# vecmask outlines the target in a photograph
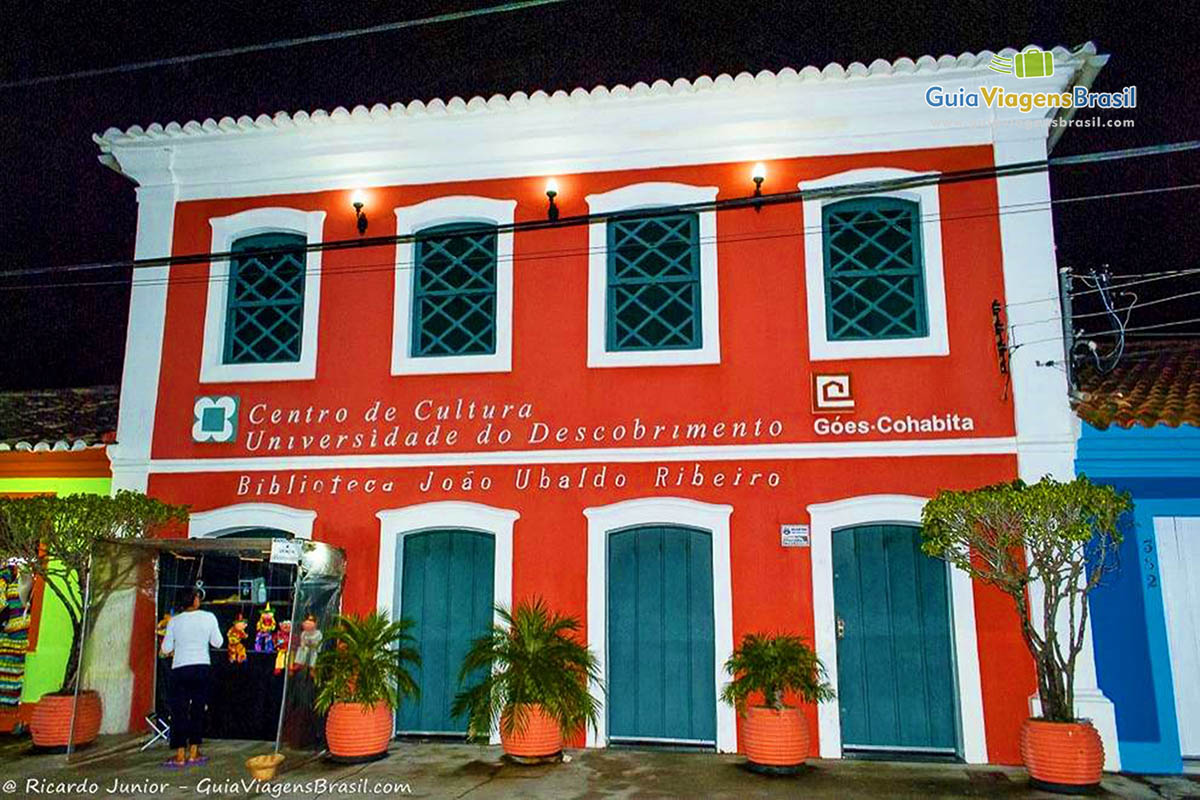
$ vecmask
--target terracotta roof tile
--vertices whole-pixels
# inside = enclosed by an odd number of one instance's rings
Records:
[[[1101,375],[1091,365],[1082,369],[1077,376],[1080,395],[1074,403],[1076,413],[1084,420],[1100,430],[1114,425],[1128,429],[1136,424],[1146,427],[1191,425],[1200,427],[1200,340],[1151,340],[1130,345],[1121,361],[1111,372]]]
[[[100,444],[109,439],[116,428],[119,386],[99,386],[98,387],[0,392],[0,450],[58,451],[79,449]]]

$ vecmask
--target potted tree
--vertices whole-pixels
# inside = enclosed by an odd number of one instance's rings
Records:
[[[519,763],[531,763],[559,756],[564,738],[575,735],[587,725],[596,726],[600,705],[587,690],[590,682],[600,682],[596,656],[575,638],[581,626],[578,618],[552,613],[541,598],[517,605],[511,613],[500,605],[495,609],[501,620],[488,634],[476,640],[465,657],[460,672],[460,683],[478,682],[458,694],[451,712],[455,715],[467,714],[471,736],[487,736],[498,721],[503,750]]]
[[[803,763],[810,753],[810,738],[807,723],[800,709],[784,702],[789,692],[807,704],[833,699],[835,693],[825,680],[825,670],[815,653],[800,636],[786,634],[769,635],[749,633],[725,663],[725,669],[733,679],[722,691],[722,700],[733,706],[744,719],[742,745],[752,768],[775,772],[795,772]],[[761,704],[751,703],[752,699],[761,699]]]
[[[29,727],[35,746],[46,751],[64,748],[72,741],[77,747],[94,741],[99,731],[102,711],[99,693],[91,690],[78,691],[78,704],[74,701],[79,680],[81,636],[85,619],[86,590],[90,588],[90,615],[98,615],[111,591],[125,576],[113,569],[93,570],[91,558],[96,541],[144,538],[170,522],[186,522],[187,507],[169,505],[136,492],[122,490],[111,496],[85,494],[0,498],[0,558],[16,558],[61,602],[70,621],[72,640],[60,690],[45,695],[36,703]],[[75,712],[75,736],[70,735],[73,708]]]
[[[1026,720],[1021,733],[1021,754],[1035,786],[1053,791],[1076,793],[1095,787],[1101,780],[1104,755],[1100,736],[1088,720],[1076,718],[1074,711],[1074,681],[1076,661],[1088,635],[1088,595],[1115,564],[1114,557],[1122,538],[1118,525],[1120,516],[1132,507],[1129,495],[1080,477],[1065,483],[1047,477],[1032,486],[1020,481],[965,491],[942,491],[923,510],[923,550],[1008,594],[1014,600],[1023,639],[1034,661],[1042,716]],[[1036,597],[1040,588],[1040,608],[1031,607],[1031,597]]]
[[[318,654],[314,676],[318,690],[315,701],[316,711],[328,714],[325,727],[328,749],[332,760],[347,763],[373,761],[385,757],[393,732],[393,713],[401,699],[419,694],[419,689],[409,670],[409,665],[420,664],[420,655],[413,646],[415,640],[409,632],[414,622],[408,619],[390,621],[386,613],[375,611],[365,616],[343,615],[338,617],[325,640],[332,644]]]

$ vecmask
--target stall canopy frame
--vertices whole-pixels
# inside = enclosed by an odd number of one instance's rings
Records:
[[[88,579],[84,591],[84,617],[77,663],[78,672],[66,754],[69,761],[77,750],[74,744],[82,688],[87,680],[95,647],[88,647],[98,628],[123,624],[119,609],[109,604],[118,595],[131,604],[153,602],[153,626],[160,615],[157,603],[159,584],[158,557],[165,552],[192,557],[205,554],[269,561],[275,541],[284,541],[293,547],[300,546],[300,555],[291,595],[291,623],[293,633],[289,649],[294,656],[298,641],[298,610],[302,604],[299,600],[306,587],[321,581],[336,580],[337,588],[322,615],[327,625],[339,611],[346,564],[345,551],[326,543],[296,539],[240,538],[232,536],[200,539],[103,539],[97,541],[92,553]],[[284,669],[282,696],[279,703],[274,752],[281,751],[293,672]],[[115,746],[89,751],[89,758],[137,748],[142,735],[139,730],[136,736],[125,736]],[[128,655],[134,656],[137,614],[130,613],[124,623],[130,644]],[[143,656],[153,665],[159,640],[151,633],[152,650]],[[131,707],[135,700],[130,687],[128,700]],[[149,691],[152,699],[155,690],[152,677]]]

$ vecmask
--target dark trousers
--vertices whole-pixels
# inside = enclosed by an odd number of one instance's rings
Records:
[[[211,667],[207,665],[193,665],[171,669],[170,692],[170,748],[182,748],[188,745],[200,745],[203,737],[211,682]]]

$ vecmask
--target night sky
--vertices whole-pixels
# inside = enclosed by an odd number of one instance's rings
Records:
[[[926,11],[914,3],[641,3],[572,0],[558,5],[257,54],[19,89],[0,89],[0,170],[3,182],[0,248],[4,270],[131,258],[135,228],[134,185],[98,164],[91,134],[115,126],[402,101],[634,82],[781,68],[1025,46],[1074,46],[1091,39],[1113,57],[1093,87],[1106,92],[1137,84],[1139,109],[1099,114],[1136,120],[1134,128],[1068,129],[1055,156],[1200,138],[1200,66],[1197,15],[1184,4],[1077,2],[1054,9],[1043,3],[940,3]],[[10,80],[361,27],[496,3],[174,2],[108,2],[7,2],[0,5],[0,23],[8,41],[0,60],[0,80]],[[83,386],[120,381],[129,290],[127,269],[88,274],[86,279],[115,281],[104,287],[28,288],[30,284],[80,279],[61,276],[0,280],[0,388]],[[1083,270],[1108,264],[1115,275],[1199,267],[1196,213],[1200,192],[1182,191],[1057,205],[1055,214],[1060,263]],[[1056,199],[1200,182],[1200,153],[1059,169],[1051,174]],[[1200,316],[1197,297],[1133,309],[1131,327]],[[1141,303],[1200,289],[1193,275],[1139,286]],[[1200,324],[1166,330],[1200,332]],[[1109,324],[1093,316],[1093,331]]]

